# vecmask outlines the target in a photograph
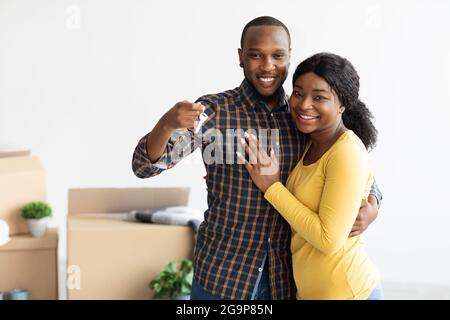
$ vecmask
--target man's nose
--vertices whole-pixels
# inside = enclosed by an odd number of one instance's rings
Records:
[[[275,69],[275,65],[273,59],[270,57],[268,57],[264,59],[262,65],[261,64],[261,69],[265,71],[271,71]]]

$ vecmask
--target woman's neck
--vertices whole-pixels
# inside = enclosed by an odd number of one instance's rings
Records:
[[[312,143],[311,147],[318,148],[322,148],[324,147],[333,145],[335,142],[347,129],[343,123],[342,121],[337,124],[335,128],[330,128],[329,130],[325,130],[323,131],[310,134],[311,142]]]
[[[318,132],[311,134],[310,133],[311,145],[308,150],[304,160],[304,164],[310,164],[316,162],[324,153],[328,151],[331,147],[347,129],[344,125],[342,121],[335,128],[330,130]]]

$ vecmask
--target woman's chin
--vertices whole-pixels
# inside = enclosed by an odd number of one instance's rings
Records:
[[[309,134],[314,131],[313,129],[308,126],[301,125],[297,124],[297,129],[301,132],[305,134]]]

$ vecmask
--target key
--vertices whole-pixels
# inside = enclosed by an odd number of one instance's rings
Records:
[[[196,128],[194,132],[196,134],[198,133],[204,122],[208,119],[208,115],[204,112],[200,114],[199,117],[198,123]]]

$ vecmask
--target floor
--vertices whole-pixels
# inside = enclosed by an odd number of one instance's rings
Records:
[[[385,295],[385,300],[446,300],[450,299],[450,287],[446,286],[432,285],[428,284],[410,283],[383,282],[383,287]]]
[[[393,282],[389,281],[383,281],[383,288],[386,300],[450,300],[450,286],[442,286],[430,284]],[[67,298],[65,290],[65,273],[61,271],[66,269],[66,261],[59,261],[59,298],[63,300]]]

